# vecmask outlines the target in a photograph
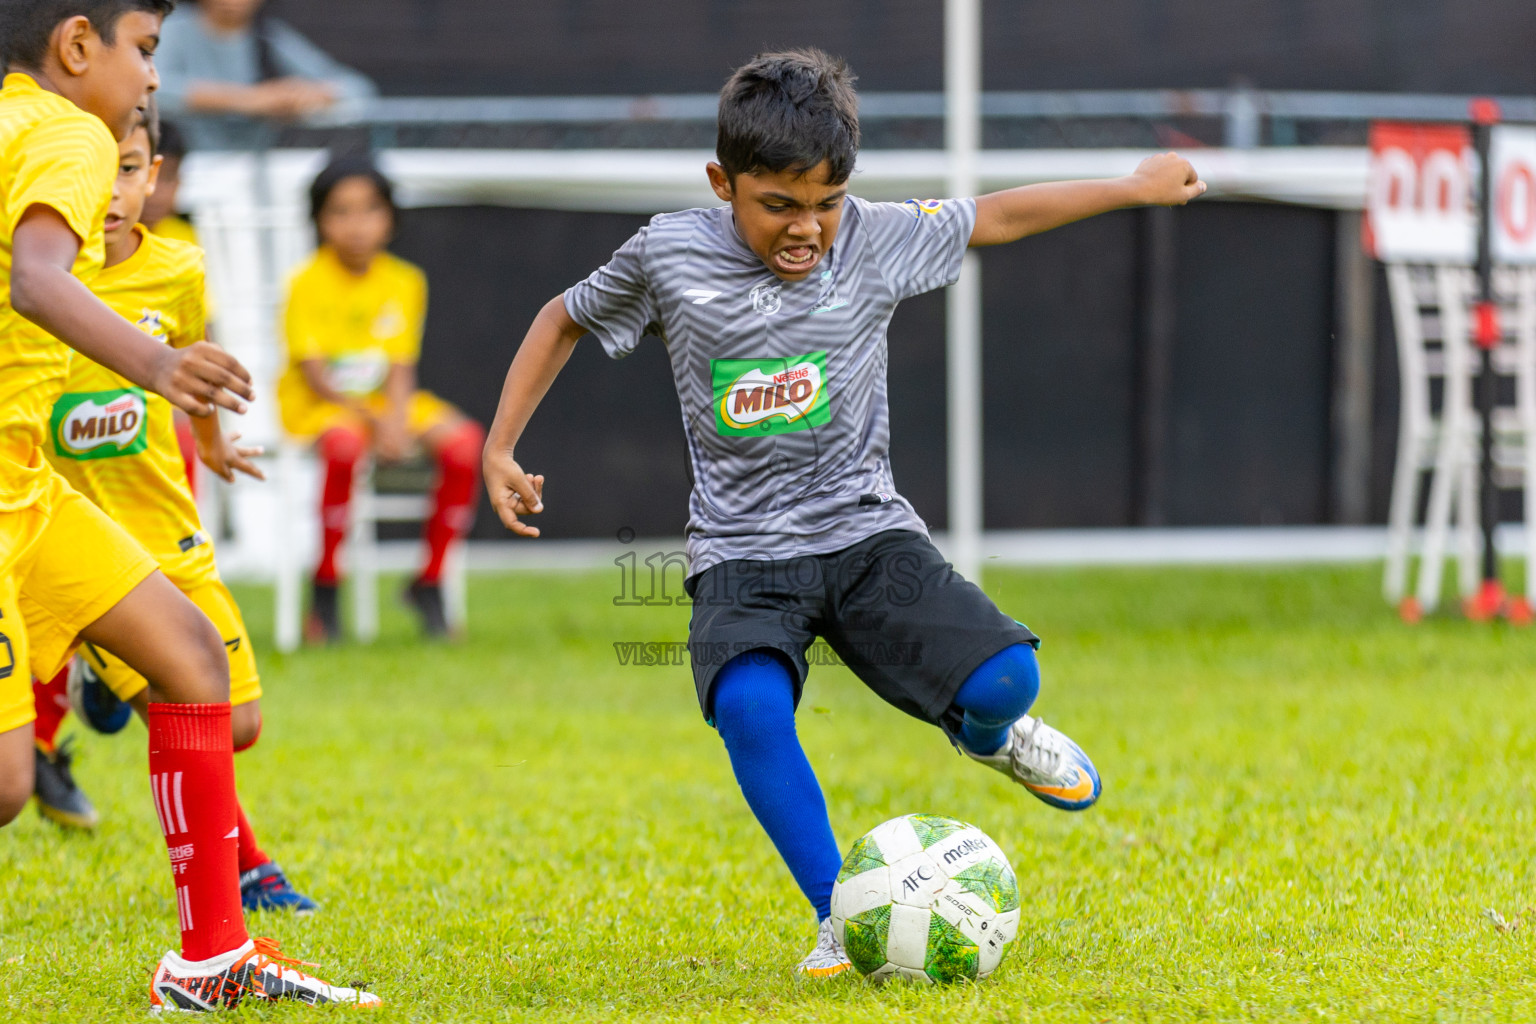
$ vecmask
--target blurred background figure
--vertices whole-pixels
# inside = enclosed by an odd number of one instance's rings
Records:
[[[182,123],[187,144],[194,150],[249,150],[268,144],[281,125],[333,110],[342,115],[377,93],[372,81],[339,63],[286,24],[263,13],[264,0],[198,0],[166,21],[157,61],[162,80],[159,99],[163,114]]]
[[[173,122],[161,120],[159,154],[161,161],[160,173],[155,189],[146,200],[141,224],[156,235],[195,245],[201,245],[194,225],[177,212],[182,166],[187,153],[185,138]],[[190,487],[196,496],[198,478],[196,453],[193,430],[189,418],[179,410],[174,411],[174,424]],[[213,293],[209,288],[205,301],[205,324],[211,337],[211,323],[215,308]]]
[[[435,395],[417,388],[416,374],[427,308],[427,280],[421,269],[385,251],[395,232],[397,213],[390,181],[366,158],[346,156],[322,170],[311,188],[311,210],[320,246],[315,256],[294,275],[289,289],[285,319],[289,365],[278,386],[283,427],[292,437],[314,444],[323,465],[321,560],[316,570],[306,635],[312,643],[339,639],[337,556],[348,526],[353,487],[359,465],[370,455],[381,462],[400,462],[418,447],[435,460],[439,472],[431,514],[424,526],[425,563],[405,593],[430,637],[449,633],[440,583],[447,551],[470,530],[479,493],[479,467],[485,435],[481,426]]]
[[[199,245],[197,234],[191,222],[177,212],[182,166],[187,153],[187,146],[184,135],[174,122],[162,119],[159,153],[162,158],[161,170],[156,189],[146,201],[142,224],[155,234]]]

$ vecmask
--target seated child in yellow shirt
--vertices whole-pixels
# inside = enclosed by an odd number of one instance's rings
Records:
[[[321,507],[323,545],[306,632],[311,642],[337,639],[337,555],[346,531],[355,470],[367,453],[384,462],[399,461],[417,444],[436,460],[440,473],[432,514],[425,525],[426,557],[420,574],[407,590],[408,599],[421,615],[428,636],[448,633],[439,582],[449,547],[467,533],[475,511],[484,429],[445,401],[415,386],[427,303],[427,281],[421,269],[385,251],[395,229],[397,211],[391,182],[365,158],[342,158],[322,171],[311,188],[311,206],[320,244],[317,254],[291,280],[285,317],[289,365],[278,386],[284,429],[294,437],[313,441],[325,467]]]

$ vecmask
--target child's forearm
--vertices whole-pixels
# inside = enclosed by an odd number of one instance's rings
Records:
[[[175,350],[143,333],[104,304],[71,272],[79,250],[79,240],[57,212],[36,206],[24,216],[14,233],[9,297],[16,312],[80,353],[140,386],[164,396],[174,404],[197,417],[208,416],[217,405],[242,413],[246,409],[240,399],[253,397],[248,375],[233,357],[202,343]]]
[[[331,386],[327,367],[323,360],[315,359],[307,359],[299,362],[299,369],[305,381],[318,398],[324,401],[347,408],[366,416],[367,412],[365,404],[354,397],[340,392]]]
[[[201,453],[217,451],[223,440],[221,421],[217,415],[207,417],[189,418],[193,432],[197,450]]]
[[[489,433],[487,447],[512,452],[533,413],[570,357],[576,343],[586,332],[566,311],[562,297],[555,297],[540,311],[517,352],[507,375],[497,412]]]
[[[406,420],[410,401],[416,387],[416,372],[414,364],[397,363],[391,365],[384,389],[386,401],[387,415],[403,424]]]
[[[977,223],[970,242],[970,246],[984,246],[1011,242],[1110,211],[1143,204],[1145,200],[1138,196],[1133,178],[1119,178],[1034,184],[987,195],[977,198]]]
[[[78,279],[61,267],[47,265],[40,267],[15,267],[12,276],[12,303],[17,312],[94,361],[139,385],[153,390],[167,349],[108,308]]]
[[[1165,153],[1144,159],[1134,173],[1122,178],[1041,183],[981,196],[976,201],[976,222],[969,244],[974,247],[1007,243],[1114,210],[1143,205],[1182,205],[1202,194],[1207,189],[1192,166],[1177,154]]]

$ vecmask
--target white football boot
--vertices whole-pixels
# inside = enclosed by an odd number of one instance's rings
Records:
[[[957,745],[969,757],[1013,779],[1045,803],[1062,810],[1075,811],[1084,810],[1096,802],[1101,792],[1101,780],[1092,762],[1076,743],[1062,733],[1037,719],[1025,714],[1011,725],[1004,745],[992,754],[978,754],[957,740]]]
[[[831,978],[848,970],[853,966],[840,942],[834,933],[831,918],[821,921],[818,929],[816,945],[795,968],[796,972],[817,979]]]
[[[368,1007],[381,1005],[379,997],[365,991],[328,984],[297,969],[302,962],[283,955],[274,941],[259,937],[226,954],[201,962],[188,962],[174,952],[165,954],[151,982],[151,1012],[204,1012],[234,1008],[249,1000],[255,1002],[293,1001],[310,1004],[341,1003]]]

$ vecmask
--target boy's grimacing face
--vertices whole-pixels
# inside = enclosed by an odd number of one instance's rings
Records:
[[[730,203],[737,229],[745,243],[777,277],[793,283],[805,279],[816,269],[833,244],[839,228],[847,192],[846,182],[833,185],[829,179],[829,164],[825,161],[802,174],[786,171],[743,172],[731,180],[721,165],[712,162],[706,167],[711,186],[719,198]]]
[[[79,58],[80,106],[102,120],[117,139],[122,140],[133,131],[147,105],[150,94],[160,86],[153,53],[158,46],[162,20],[158,14],[130,10],[120,16],[115,29],[115,43],[109,46],[93,29],[77,41],[64,40],[71,59]]]
[[[161,159],[150,157],[150,145],[147,131],[141,126],[132,131],[119,147],[119,170],[105,226],[108,248],[123,244],[141,220],[146,202],[154,192]]]

